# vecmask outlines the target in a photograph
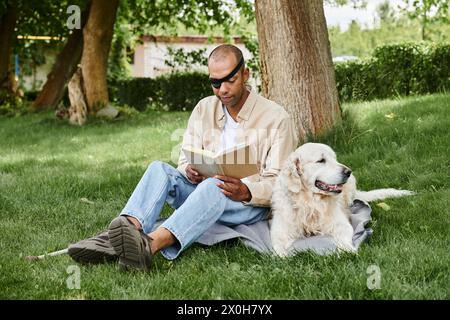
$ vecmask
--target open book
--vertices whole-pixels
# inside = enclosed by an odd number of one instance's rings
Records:
[[[239,179],[259,173],[259,168],[253,150],[250,145],[238,145],[234,147],[217,153],[206,150],[189,147],[182,147],[182,151],[190,165],[205,177],[211,177],[215,175],[223,175]]]

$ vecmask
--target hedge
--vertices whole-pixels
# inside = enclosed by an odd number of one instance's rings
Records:
[[[187,73],[179,73],[172,73],[155,78],[136,78],[121,80],[109,81],[110,98],[113,102],[122,105],[128,105],[142,111],[146,109],[149,105],[165,108],[166,110],[173,111],[192,110],[201,98],[212,95],[212,91],[206,74],[197,72]]]
[[[406,96],[414,94],[422,94],[450,91],[450,44],[426,44],[408,43],[404,44],[383,46],[376,49],[372,57],[365,60],[359,60],[336,64],[335,68],[336,82],[341,102],[356,100],[368,100],[398,96]]]

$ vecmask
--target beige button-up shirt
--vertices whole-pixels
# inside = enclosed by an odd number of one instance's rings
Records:
[[[250,190],[252,197],[250,201],[243,204],[258,206],[270,206],[270,201],[275,180],[285,160],[297,145],[297,138],[292,120],[288,113],[279,105],[261,96],[251,89],[250,93],[237,116],[240,127],[237,133],[236,139],[238,144],[244,143],[252,145],[256,153],[256,159],[260,169],[259,173],[244,179],[244,182]],[[217,152],[221,149],[221,134],[226,120],[221,101],[215,96],[210,96],[201,100],[194,109],[189,119],[187,129],[184,134],[182,145]],[[178,170],[186,177],[185,169],[188,163],[182,151],[178,163]]]

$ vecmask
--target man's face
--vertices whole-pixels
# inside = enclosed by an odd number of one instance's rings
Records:
[[[248,79],[249,75],[248,69],[241,70],[228,80],[223,82],[219,88],[212,87],[214,93],[226,107],[234,107],[240,100],[246,90],[245,83]],[[234,55],[230,54],[225,57],[217,61],[213,59],[210,60],[208,64],[210,78],[221,79],[225,77],[231,73],[238,63]]]

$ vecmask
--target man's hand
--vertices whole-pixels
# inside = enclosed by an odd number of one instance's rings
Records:
[[[186,174],[189,181],[194,184],[197,184],[203,181],[206,177],[203,176],[199,173],[189,164],[186,168]]]
[[[250,191],[246,185],[239,179],[234,178],[220,175],[217,175],[214,177],[225,182],[223,183],[216,184],[226,196],[235,201],[250,201],[252,197]]]

